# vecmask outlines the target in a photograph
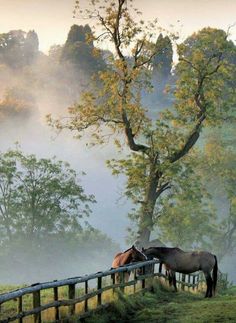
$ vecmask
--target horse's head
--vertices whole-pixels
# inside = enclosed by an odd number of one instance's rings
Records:
[[[141,251],[139,250],[133,245],[130,250],[131,250],[131,262],[133,262],[146,261],[147,259],[146,255]]]
[[[147,260],[153,260],[154,258],[153,254],[149,251],[152,251],[150,249],[152,248],[146,248],[148,249],[142,248],[142,253],[146,256]]]

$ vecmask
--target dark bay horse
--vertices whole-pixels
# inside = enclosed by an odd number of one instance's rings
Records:
[[[147,260],[147,256],[139,250],[133,245],[132,247],[123,252],[116,254],[112,263],[112,269],[120,267],[131,263],[144,261]],[[125,273],[125,280],[128,281],[130,273]],[[120,275],[116,275],[116,279],[118,276]]]
[[[201,270],[204,274],[206,279],[207,287],[205,297],[211,297],[215,292],[217,281],[218,265],[216,256],[210,253],[205,251],[201,251],[185,252],[178,248],[156,247],[152,247],[147,249],[143,249],[143,251],[148,258],[158,258],[169,270],[186,274],[192,273]]]

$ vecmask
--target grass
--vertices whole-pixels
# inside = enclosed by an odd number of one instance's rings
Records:
[[[110,305],[106,311],[99,314],[94,315],[86,320],[87,323],[138,322],[146,322],[151,323],[158,322],[162,323],[166,322],[175,323],[193,323],[230,322],[236,322],[236,287],[232,287],[211,299],[205,299],[202,294],[197,294],[182,292],[174,293],[159,284],[154,287],[154,293],[139,294],[131,297],[119,295],[119,300]]]
[[[108,307],[105,311],[101,311],[86,319],[86,323],[99,323],[140,322],[155,323],[153,322],[188,323],[203,322],[207,323],[216,322],[236,322],[236,286],[231,287],[222,291],[215,297],[211,299],[204,299],[204,294],[183,292],[174,293],[166,286],[159,284],[155,284],[153,293],[147,293],[144,295],[140,293],[130,296],[117,293],[114,301]],[[0,320],[16,312],[17,306],[17,301],[11,301],[2,305],[0,316]],[[53,300],[53,289],[49,290],[41,291],[41,303],[45,304]],[[43,322],[54,322],[54,308],[46,311],[42,312],[42,318]],[[24,310],[32,308],[32,295],[24,295],[23,300]],[[108,291],[103,294],[103,303],[109,303],[114,300],[112,291]],[[59,290],[59,299],[68,299],[68,288],[62,286]],[[24,286],[0,286],[0,293],[6,292]],[[89,308],[92,309],[96,307],[97,301],[96,296],[89,301]],[[60,310],[62,317],[66,317],[68,313],[68,307],[61,307]],[[84,303],[76,304],[76,312],[79,314],[83,309]],[[79,287],[76,291],[76,296],[83,294],[83,290]],[[32,316],[23,321],[29,323],[33,321]],[[68,322],[78,322],[75,316],[73,319],[68,320]],[[126,288],[126,293],[132,292],[132,288]]]

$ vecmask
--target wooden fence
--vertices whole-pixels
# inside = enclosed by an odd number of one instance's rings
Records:
[[[77,315],[78,319],[88,316],[91,312],[91,307],[88,301],[92,299],[96,301],[92,309],[99,309],[109,303],[113,299],[112,295],[117,289],[124,293],[128,288],[133,294],[140,290],[145,291],[149,289],[155,278],[160,277],[168,279],[162,269],[162,265],[156,260],[149,261],[141,262],[93,274],[61,280],[43,283],[39,283],[0,295],[0,322],[4,323],[18,320],[19,323],[26,322],[32,322],[39,323],[43,321],[42,314],[45,310],[53,309],[53,313],[51,317],[52,322],[58,321],[63,322],[64,319]],[[187,275],[181,274],[177,276],[177,282],[183,291],[185,288],[192,289],[197,289],[201,281],[201,277],[198,273]],[[43,303],[42,298],[42,293],[46,290],[52,291],[52,300]],[[24,305],[24,298],[30,295],[32,300],[30,309]],[[15,313],[12,309],[4,310],[4,307],[12,301],[15,305]],[[59,289],[62,287],[66,288],[67,292],[63,297],[59,297]],[[61,310],[62,307],[67,307],[67,313],[62,315]],[[105,300],[104,295],[107,291],[111,292],[109,298]],[[128,272],[130,274],[130,278],[127,282],[125,278]],[[94,284],[93,288],[89,288],[89,284],[92,280]],[[80,304],[80,309],[75,307]]]

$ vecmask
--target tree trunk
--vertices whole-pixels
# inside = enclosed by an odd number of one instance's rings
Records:
[[[144,245],[149,242],[151,233],[152,230],[154,225],[154,221],[153,219],[155,206],[157,199],[159,195],[157,191],[157,189],[159,181],[159,176],[155,175],[152,172],[149,176],[149,184],[147,188],[147,191],[145,200],[140,210],[139,227],[137,240],[140,245],[140,246]]]

